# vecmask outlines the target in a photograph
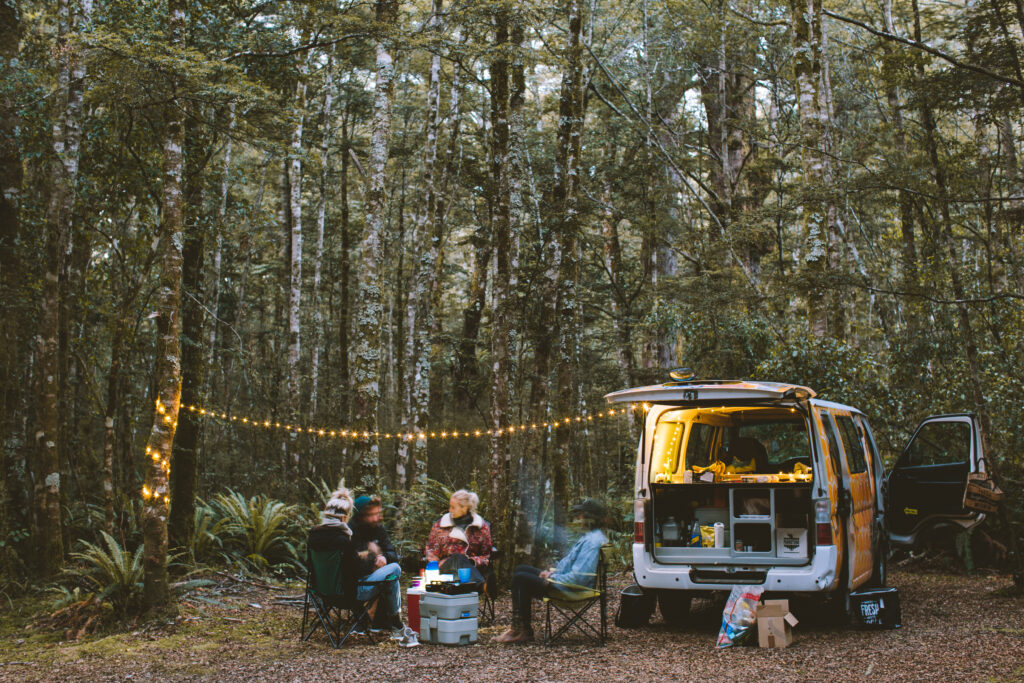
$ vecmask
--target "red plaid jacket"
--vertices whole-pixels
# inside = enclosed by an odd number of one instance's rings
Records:
[[[425,554],[433,553],[441,561],[454,554],[465,554],[479,567],[488,565],[492,546],[490,526],[482,517],[473,512],[473,521],[463,530],[455,527],[449,513],[445,513],[438,521],[434,523],[426,544]]]

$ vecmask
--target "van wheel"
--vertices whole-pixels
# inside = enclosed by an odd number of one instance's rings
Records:
[[[689,614],[692,598],[690,593],[682,591],[674,591],[670,590],[660,592],[658,596],[658,602],[659,610],[664,621],[669,624],[674,625],[680,625],[685,623]]]

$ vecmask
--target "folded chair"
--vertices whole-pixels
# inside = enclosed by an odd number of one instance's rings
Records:
[[[360,581],[352,583],[347,591],[342,570],[342,554],[339,549],[325,551],[307,550],[307,565],[308,569],[300,640],[305,641],[319,628],[323,628],[333,648],[340,648],[361,622],[368,624],[370,609],[379,596],[363,601],[356,599],[356,591],[363,586],[382,586],[398,580],[398,573],[379,581]],[[311,611],[314,618],[310,618]]]
[[[561,639],[575,627],[587,640],[601,645],[605,644],[607,633],[607,589],[606,572],[610,557],[612,545],[603,545],[600,551],[596,570],[594,587],[581,586],[567,583],[552,582],[547,595],[542,599],[546,607],[544,644],[549,645]],[[553,634],[552,629],[552,611],[560,615],[564,622]],[[596,605],[599,623],[596,625],[587,619]]]

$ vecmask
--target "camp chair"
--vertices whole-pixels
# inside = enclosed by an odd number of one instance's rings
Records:
[[[481,623],[488,626],[493,624],[495,616],[495,601],[498,594],[498,586],[497,573],[495,569],[495,561],[499,559],[501,555],[501,551],[496,546],[492,546],[490,557],[490,561],[482,572],[485,579],[484,587],[480,594],[480,611]]]
[[[342,569],[342,553],[338,549],[325,551],[307,550],[308,569],[300,640],[307,641],[318,628],[323,628],[333,648],[340,648],[361,622],[368,622],[369,612],[379,595],[365,601],[358,600],[354,594],[361,586],[382,586],[398,579],[398,575],[390,576],[380,581],[360,581],[354,584],[352,595],[346,592]],[[316,619],[309,618],[311,610]],[[307,621],[310,625],[307,632]]]
[[[546,596],[542,598],[546,606],[544,644],[550,645],[564,636],[574,627],[589,640],[604,646],[607,634],[607,588],[606,573],[612,549],[612,545],[603,545],[600,550],[593,588],[565,583],[553,582]],[[588,613],[594,605],[599,605],[599,628],[587,620]],[[552,613],[553,609],[566,621],[552,634]]]

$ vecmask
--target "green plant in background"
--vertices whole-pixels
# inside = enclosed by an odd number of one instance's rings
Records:
[[[222,518],[217,524],[223,523],[223,527],[219,527],[224,544],[231,557],[249,569],[261,573],[274,569],[298,568],[299,564],[299,554],[297,549],[306,531],[300,523],[301,516],[299,508],[260,494],[247,499],[240,493],[229,489],[227,493],[217,494],[210,503],[214,513]]]
[[[99,600],[108,600],[122,617],[132,608],[137,607],[141,596],[143,576],[143,546],[139,545],[134,553],[128,552],[111,536],[105,532],[101,532],[105,547],[87,542],[83,542],[84,551],[71,553],[71,559],[83,563],[85,568],[65,570],[71,578],[81,578],[94,589]]]
[[[436,480],[424,476],[419,477],[404,497],[405,507],[399,520],[395,510],[389,510],[388,520],[394,531],[393,541],[400,554],[409,557],[421,554],[433,523],[448,510],[449,499],[454,489]]]
[[[203,563],[211,563],[221,556],[224,545],[223,537],[227,523],[227,518],[223,517],[218,518],[217,511],[210,505],[201,499],[197,499],[194,514],[194,524],[195,532],[193,536],[190,551],[192,563],[196,565]]]

